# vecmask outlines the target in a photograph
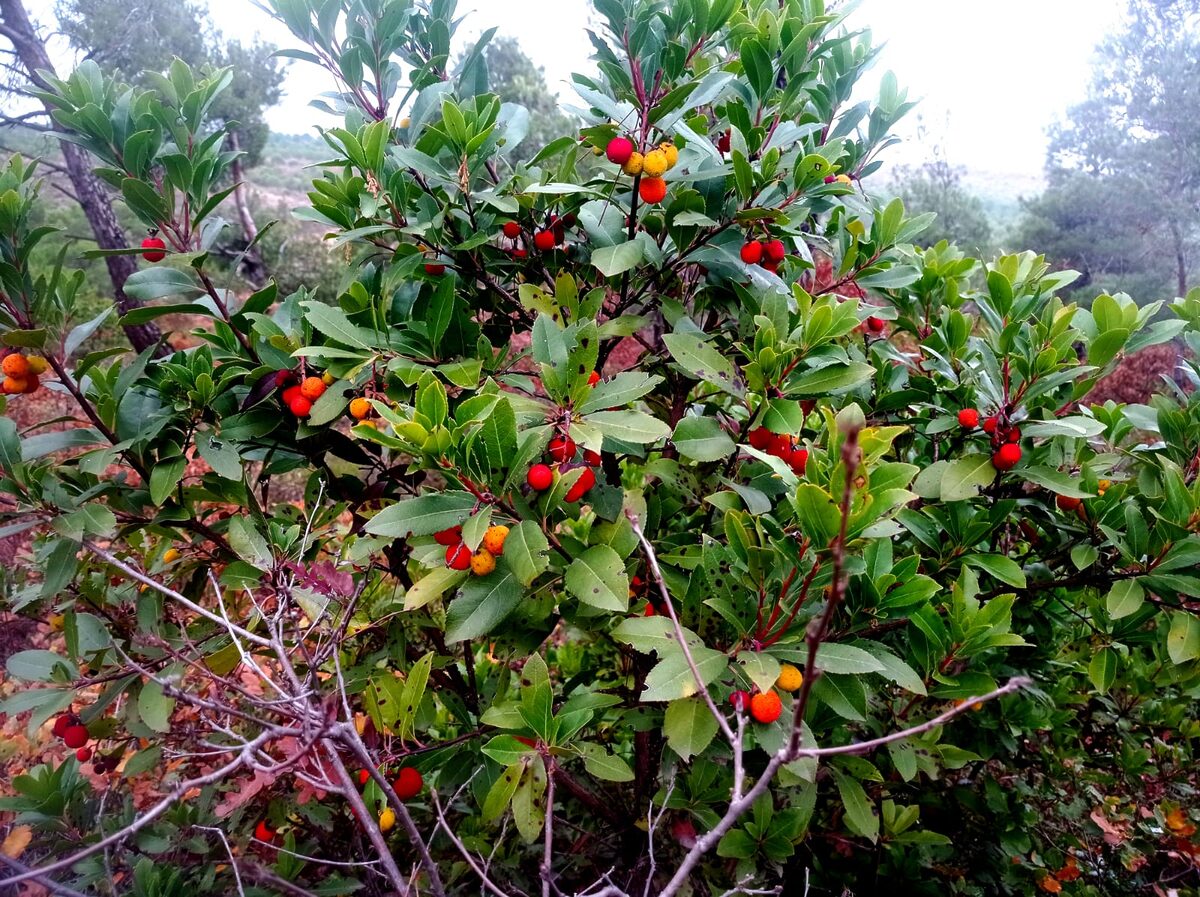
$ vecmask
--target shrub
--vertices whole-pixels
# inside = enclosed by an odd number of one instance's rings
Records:
[[[100,174],[165,242],[174,264],[146,263],[126,290],[149,304],[127,318],[186,312],[210,317],[203,344],[165,359],[76,352],[88,332],[59,273],[28,269],[35,175],[15,158],[0,181],[0,320],[10,352],[43,357],[82,415],[72,430],[24,433],[0,418],[6,534],[28,533],[32,567],[7,595],[12,609],[62,627],[62,639],[9,658],[9,675],[30,683],[3,704],[50,753],[0,803],[33,838],[4,884],[34,878],[95,892],[226,893],[715,893],[812,885],[861,893],[898,880],[908,893],[1151,892],[1158,880],[1195,881],[1195,697],[1199,681],[1200,399],[1179,390],[1139,405],[1081,403],[1124,354],[1176,338],[1200,345],[1200,296],[1139,308],[1125,297],[1099,296],[1086,312],[1056,296],[1073,279],[1030,252],[982,262],[945,245],[913,248],[928,220],[873,201],[865,183],[910,102],[887,75],[875,101],[852,101],[873,49],[817,0],[598,0],[597,77],[576,77],[585,126],[511,165],[527,116],[488,94],[483,37],[448,80],[454,5],[276,0],[276,13],[307,48],[293,53],[334,73],[346,124],[324,132],[330,155],[299,217],[320,223],[348,260],[342,293],[280,292],[273,283],[239,303],[213,279],[205,252],[220,233],[221,132],[204,115],[230,76],[176,65],[150,89],[129,89],[87,64],[46,93],[61,126],[96,155]]]

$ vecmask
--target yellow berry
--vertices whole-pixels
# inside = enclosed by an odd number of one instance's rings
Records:
[[[642,169],[643,174],[649,177],[661,177],[666,171],[669,166],[668,160],[666,154],[661,150],[653,150],[644,155]]]
[[[780,690],[788,692],[794,692],[800,689],[803,683],[803,676],[801,671],[795,666],[791,664],[781,664],[780,671],[776,684]]]
[[[369,428],[378,430],[378,425],[376,421],[368,419],[369,420],[363,420],[358,422],[357,426],[369,427]]]
[[[27,361],[28,369],[31,374],[38,375],[44,374],[48,368],[48,363],[45,358],[38,356],[28,356]]]
[[[641,153],[634,151],[622,167],[625,174],[632,176],[636,176],[642,173],[643,169],[644,157]]]
[[[484,549],[494,555],[498,555],[502,554],[505,541],[509,533],[509,527],[502,525],[493,525],[488,528],[483,538],[482,544]]]
[[[65,616],[62,614],[55,614],[50,616],[48,621],[51,631],[56,632],[62,631],[65,625]]]
[[[672,168],[678,163],[678,149],[673,143],[666,141],[661,144],[660,148],[666,157],[668,169]]]
[[[357,397],[349,402],[349,409],[351,416],[359,420],[363,420],[369,416],[372,410],[372,406],[369,400],[364,397]]]
[[[495,570],[496,564],[495,556],[485,548],[482,548],[471,557],[470,565],[472,572],[478,576],[484,576],[489,574]]]
[[[848,185],[852,183],[851,179],[848,175],[844,174],[840,174],[836,176],[836,181],[843,184]]]
[[[408,129],[411,125],[411,119],[408,117],[403,117],[399,123],[399,127],[403,129]]]
[[[592,150],[593,155],[598,156],[602,155],[605,151],[599,146],[592,146],[591,150]]]
[[[1111,481],[1105,479],[1101,479],[1098,483],[1097,490],[1101,496],[1112,486]]]
[[[326,371],[321,376],[322,382],[327,386],[333,385],[336,381],[336,379],[330,372]]]
[[[181,553],[177,548],[170,548],[163,554],[163,562],[168,564],[180,559]]]
[[[390,808],[385,808],[379,817],[379,827],[381,832],[385,833],[389,831],[394,827],[396,819],[394,811]]]

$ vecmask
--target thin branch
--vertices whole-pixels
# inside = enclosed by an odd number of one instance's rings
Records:
[[[555,780],[553,774],[554,760],[547,755],[546,759],[551,767],[547,776],[546,793],[543,858],[540,871],[542,882],[542,897],[550,897],[553,878],[552,860],[553,856],[553,818],[555,787]]]

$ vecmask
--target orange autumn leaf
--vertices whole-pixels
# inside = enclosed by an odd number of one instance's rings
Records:
[[[1196,827],[1190,821],[1184,812],[1181,808],[1175,808],[1166,814],[1165,819],[1166,826],[1170,829],[1172,833],[1178,836],[1187,837],[1195,833]]]
[[[1047,875],[1038,880],[1038,887],[1046,893],[1056,894],[1062,892],[1062,886],[1053,876]]]
[[[1053,875],[1059,882],[1068,882],[1076,880],[1081,877],[1081,872],[1074,857],[1068,857],[1063,867]]]
[[[15,826],[0,845],[0,854],[13,859],[19,858],[31,842],[32,838],[32,829],[28,826]]]

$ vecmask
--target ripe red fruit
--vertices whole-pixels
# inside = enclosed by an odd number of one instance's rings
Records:
[[[1082,499],[1078,498],[1061,495],[1056,495],[1056,501],[1057,507],[1064,511],[1075,511],[1083,504]]]
[[[772,434],[771,441],[767,449],[768,453],[785,460],[790,457],[793,444],[790,436],[781,434]]]
[[[368,770],[364,769],[360,769],[357,774],[358,782],[360,786],[365,786],[370,779],[370,774]]]
[[[998,425],[998,417],[994,415],[985,419],[982,426],[983,431],[990,435],[994,434],[996,432]]]
[[[754,241],[749,241],[744,244],[740,251],[741,260],[748,264],[758,264],[762,259],[764,250],[762,242]]]
[[[973,429],[979,425],[979,419],[978,410],[971,408],[959,410],[957,417],[958,422],[964,429]]]
[[[568,491],[565,497],[565,501],[569,503],[577,502],[595,485],[596,477],[592,468],[584,466],[582,475]]]
[[[471,551],[466,545],[461,543],[447,548],[445,556],[446,565],[452,569],[457,570],[466,570],[470,567],[471,557]]]
[[[782,262],[786,256],[786,247],[782,240],[775,239],[764,243],[763,248],[764,255],[767,259],[774,262]]]
[[[89,761],[92,756],[92,750],[88,747],[79,748],[75,753],[78,762],[83,763]]]
[[[165,244],[163,240],[155,236],[150,236],[142,240],[141,245],[143,250],[142,255],[145,260],[152,262],[157,262],[165,258]]]
[[[727,131],[718,137],[717,146],[720,153],[725,154],[729,153],[731,148],[731,132],[727,130]]]
[[[514,248],[511,253],[513,258],[520,259],[525,259],[528,255],[528,251],[524,248]]]
[[[782,712],[782,703],[779,695],[772,690],[754,695],[751,699],[750,704],[751,715],[757,722],[767,724],[771,723],[778,719]]]
[[[1000,471],[1006,471],[1012,468],[1021,460],[1022,454],[1020,446],[1014,443],[1006,443],[999,448],[992,456],[992,463],[995,468]]]
[[[56,718],[52,729],[52,733],[55,737],[62,738],[68,728],[76,722],[75,718],[70,714],[63,714]]]
[[[602,458],[599,452],[585,449],[582,456],[584,463],[591,467],[596,467],[600,466],[602,462]]]
[[[434,262],[426,262],[424,266],[425,274],[433,276],[441,276],[445,271],[445,264]]]
[[[600,373],[593,371],[589,374],[588,381],[589,386],[595,386],[600,382],[601,378]]]
[[[740,712],[749,709],[751,701],[751,695],[746,690],[736,690],[730,696],[730,702],[735,709]]]
[[[568,436],[557,436],[551,439],[547,447],[547,452],[551,459],[559,463],[563,463],[573,458],[576,454],[577,446],[573,439]]]
[[[80,748],[86,745],[89,739],[88,730],[82,725],[77,723],[70,726],[64,731],[63,740],[67,747],[74,749]]]
[[[548,465],[539,463],[532,466],[527,475],[527,481],[529,486],[536,491],[544,491],[552,486],[553,480],[553,472]]]
[[[876,316],[869,316],[866,321],[867,326],[870,331],[877,334],[883,332],[886,326],[886,324],[884,320]]]
[[[762,451],[767,451],[771,445],[774,438],[774,434],[764,427],[758,427],[751,431],[748,436],[748,441],[751,446],[757,450]]]
[[[434,534],[435,541],[439,544],[446,546],[456,545],[462,541],[462,526],[454,526]]]
[[[540,230],[534,234],[534,243],[536,248],[540,251],[544,252],[552,250],[556,244],[555,234],[550,230]]]
[[[413,767],[402,767],[393,785],[397,795],[401,800],[408,800],[416,796],[421,790],[423,786],[423,779],[421,773]]]
[[[648,204],[656,204],[662,201],[666,197],[667,191],[667,184],[662,178],[646,177],[639,182],[639,194],[642,200]]]
[[[764,260],[761,264],[764,270],[774,274],[778,272],[781,263],[770,260]]]
[[[577,215],[573,212],[569,212],[562,217],[562,224],[567,228],[573,228],[577,223]]]
[[[790,456],[786,459],[793,471],[799,476],[804,475],[809,455],[807,449],[796,447],[791,450]]]
[[[256,826],[254,835],[255,839],[265,842],[269,842],[273,841],[275,833],[265,820],[260,820]]]
[[[1015,427],[1011,427],[1006,434],[1006,441],[1009,443],[1019,443],[1021,436],[1019,429]]]
[[[302,395],[295,395],[288,404],[289,409],[293,415],[299,418],[306,418],[310,414],[312,407],[312,402]]]
[[[652,617],[658,615],[652,602],[648,602],[646,608],[644,609],[643,616],[648,617]]]
[[[606,156],[610,162],[619,165],[624,165],[629,159],[634,151],[634,145],[632,141],[625,137],[618,136],[611,139],[607,145],[605,152]]]
[[[294,399],[302,396],[300,385],[296,384],[284,389],[281,395],[284,404],[289,406]]]
[[[515,239],[520,235],[521,231],[520,225],[515,221],[507,221],[502,227],[502,232],[504,236],[511,239]]]

